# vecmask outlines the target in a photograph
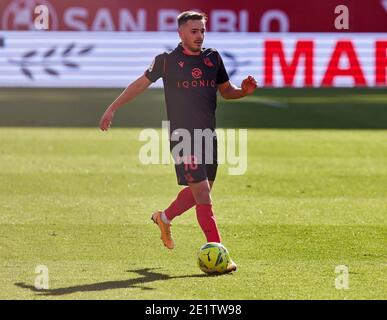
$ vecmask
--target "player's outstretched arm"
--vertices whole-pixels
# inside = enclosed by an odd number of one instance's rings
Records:
[[[219,85],[218,87],[219,91],[223,98],[228,99],[238,99],[254,93],[254,92],[257,87],[257,83],[253,76],[249,76],[243,80],[241,86],[241,88],[239,88],[234,85],[229,81]]]
[[[144,75],[139,78],[130,84],[120,95],[106,110],[101,118],[99,125],[100,129],[104,131],[107,131],[111,124],[112,120],[114,116],[114,112],[125,104],[132,100],[138,95],[144,91],[152,82]]]

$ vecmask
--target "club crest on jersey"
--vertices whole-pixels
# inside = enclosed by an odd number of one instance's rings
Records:
[[[193,78],[198,79],[200,79],[202,77],[202,73],[201,69],[197,68],[193,68],[195,69],[192,69],[192,74]]]
[[[178,64],[182,69],[184,65],[184,61],[180,61],[179,63],[178,61]]]
[[[204,61],[205,65],[207,65],[209,67],[213,67],[214,65],[211,60],[207,57],[203,59],[205,60]]]

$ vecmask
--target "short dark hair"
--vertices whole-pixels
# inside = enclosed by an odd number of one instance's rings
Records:
[[[186,11],[181,13],[177,16],[177,20],[178,26],[179,27],[185,23],[189,20],[204,20],[205,22],[207,21],[207,17],[205,13],[192,11]]]

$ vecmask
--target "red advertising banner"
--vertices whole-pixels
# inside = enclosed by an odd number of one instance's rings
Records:
[[[48,7],[49,17],[49,30],[54,31],[122,31],[126,32],[137,31],[176,31],[176,17],[180,12],[192,9],[205,12],[208,16],[207,30],[215,32],[387,32],[387,0],[290,0],[234,0],[230,1],[216,0],[188,0],[184,1],[170,0],[155,1],[151,0],[4,0],[0,0],[0,30],[35,30],[34,22],[40,11],[35,11],[37,6],[42,5]]]

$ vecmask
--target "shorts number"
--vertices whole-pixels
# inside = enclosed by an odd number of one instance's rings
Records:
[[[196,170],[198,169],[197,158],[195,155],[191,155],[189,156],[185,156],[183,161],[184,163],[184,165],[185,171],[192,170]]]

